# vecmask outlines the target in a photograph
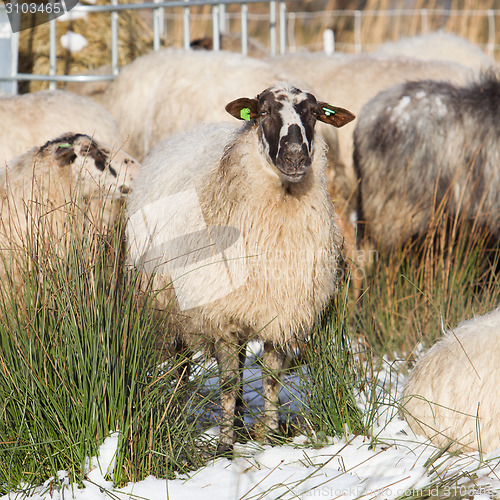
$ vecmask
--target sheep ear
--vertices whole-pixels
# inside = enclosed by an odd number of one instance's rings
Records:
[[[256,119],[258,116],[258,103],[257,99],[241,98],[227,104],[225,108],[227,112],[236,118],[242,120],[250,121],[252,119]]]
[[[355,119],[355,115],[349,111],[345,109],[338,107],[333,106],[325,102],[318,102],[318,120],[336,127],[341,127]]]
[[[56,161],[59,167],[63,167],[71,163],[75,160],[76,156],[74,146],[70,143],[66,141],[55,141],[52,145],[51,150],[51,154]]]

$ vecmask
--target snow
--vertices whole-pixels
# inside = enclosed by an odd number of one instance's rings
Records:
[[[397,105],[394,109],[391,115],[391,122],[396,124],[400,127],[403,128],[409,123],[411,118],[410,113],[406,109],[411,102],[411,96],[403,96]]]
[[[81,50],[88,45],[86,38],[80,34],[74,32],[68,29],[68,32],[60,37],[61,45],[66,49],[73,53],[77,52]]]
[[[422,437],[415,436],[405,421],[401,420],[393,403],[400,393],[403,382],[397,362],[386,362],[386,370],[378,376],[377,391],[386,404],[379,410],[373,432],[378,442],[374,447],[367,437],[350,435],[345,438],[329,438],[323,447],[312,447],[306,436],[301,435],[295,438],[291,444],[273,447],[255,442],[235,445],[235,459],[218,458],[196,471],[168,480],[149,477],[121,488],[113,488],[112,482],[106,479],[113,471],[119,434],[113,433],[101,444],[99,456],[87,459],[86,478],[80,486],[68,483],[68,472],[60,471],[59,476],[65,486],[59,491],[50,480],[36,489],[28,498],[35,500],[59,500],[71,498],[89,500],[127,499],[172,500],[259,500],[324,498],[329,499],[381,498],[391,499],[420,490],[435,488],[431,492],[436,496],[472,497],[481,500],[498,497],[500,482],[497,471],[500,467],[500,449],[488,454],[473,453],[453,455],[445,454],[436,460],[436,449]],[[257,382],[254,369],[251,364],[245,371],[245,376],[253,382],[245,384],[245,398],[254,407],[263,403],[258,394],[262,389]],[[291,391],[281,393],[282,403],[298,404],[299,399]],[[11,492],[0,500],[15,500],[23,498],[22,493]],[[463,473],[463,480],[446,483],[445,480],[458,472]],[[206,432],[207,439],[213,439],[219,430],[215,427]],[[432,473],[426,464],[429,460],[433,460]],[[368,404],[368,399],[360,398],[360,405]]]

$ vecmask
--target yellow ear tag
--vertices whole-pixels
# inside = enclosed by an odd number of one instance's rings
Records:
[[[323,107],[324,112],[327,117],[333,114],[335,114],[335,111],[332,110],[325,107]]]
[[[240,111],[240,116],[243,120],[250,121],[251,119],[250,113],[250,109],[248,108],[242,108]]]

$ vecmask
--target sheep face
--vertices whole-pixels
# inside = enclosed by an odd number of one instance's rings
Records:
[[[122,152],[114,152],[111,147],[96,141],[87,135],[79,134],[66,134],[48,142],[40,148],[39,154],[47,154],[54,159],[59,167],[69,169],[68,173],[73,183],[77,183],[83,198],[94,198],[98,196],[108,196],[113,199],[120,198],[130,191],[131,182],[138,172],[140,164],[128,155]]]
[[[353,120],[355,116],[347,110],[332,106],[324,102],[318,102],[312,94],[298,89],[292,85],[285,83],[266,89],[254,99],[242,98],[233,101],[226,106],[226,111],[237,118],[249,121],[258,127],[260,146],[267,159],[276,169],[279,176],[285,181],[294,183],[299,182],[305,177],[310,167],[314,150],[314,128],[317,120],[330,124],[336,127],[340,127]]]

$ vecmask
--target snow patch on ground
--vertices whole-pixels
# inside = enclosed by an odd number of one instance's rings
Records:
[[[306,436],[297,436],[291,444],[273,447],[255,442],[235,445],[236,458],[232,460],[218,458],[196,471],[168,480],[149,477],[137,483],[130,483],[122,488],[114,488],[109,478],[113,471],[118,439],[118,433],[111,434],[100,447],[99,456],[87,459],[87,478],[81,487],[69,483],[67,471],[61,471],[58,476],[64,486],[59,491],[55,487],[56,481],[51,480],[31,491],[29,498],[36,500],[61,500],[70,498],[90,500],[126,499],[173,500],[258,500],[326,498],[357,499],[394,499],[411,492],[431,493],[438,497],[450,496],[467,497],[483,500],[500,497],[500,449],[488,454],[443,455],[436,459],[437,450],[423,438],[415,436],[405,421],[398,416],[396,401],[402,390],[404,379],[400,374],[400,362],[384,359],[385,368],[373,382],[381,402],[372,430],[375,441],[363,436],[350,435],[346,438],[329,438],[323,447],[313,447]],[[257,410],[262,401],[257,369],[251,365],[246,370],[245,399]],[[282,405],[299,405],[301,398],[288,389],[281,392]],[[25,496],[21,492],[12,492],[0,500],[19,500]],[[462,473],[462,479],[447,486],[445,480],[452,477],[457,473]],[[368,410],[370,402],[368,396],[361,396],[359,406]],[[212,439],[219,431],[215,427],[206,432],[206,439]],[[298,382],[292,380],[284,386],[298,387]],[[428,467],[428,461],[433,463],[432,469]],[[440,484],[432,491],[433,484]],[[215,376],[212,383],[218,384]]]

